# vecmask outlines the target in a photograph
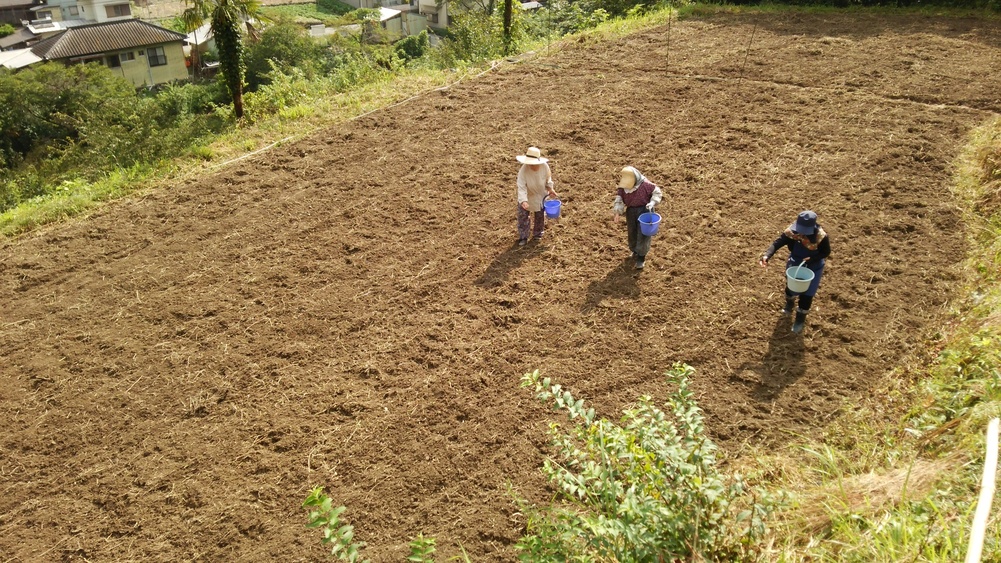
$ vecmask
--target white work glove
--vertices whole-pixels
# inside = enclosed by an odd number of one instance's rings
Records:
[[[652,202],[651,202],[646,205],[646,207],[647,211],[652,213],[654,210],[656,204]]]

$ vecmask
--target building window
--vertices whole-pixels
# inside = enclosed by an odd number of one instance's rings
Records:
[[[116,17],[122,17],[131,16],[130,4],[118,4],[106,6],[107,17],[111,18]]]
[[[135,56],[134,52],[125,52],[119,54],[120,60],[124,62],[129,61],[133,61],[135,60]]]
[[[51,19],[52,15],[51,11],[41,11],[37,12],[37,19],[40,20],[44,20]]]
[[[75,6],[70,6],[68,9],[68,13],[72,16],[78,16],[79,14],[79,9],[78,7],[74,5]]]
[[[107,57],[107,65],[111,68],[117,68],[121,66],[121,61],[119,55],[115,54],[116,55],[111,55]]]
[[[147,49],[148,61],[150,67],[167,65],[167,61],[163,47],[155,47]]]

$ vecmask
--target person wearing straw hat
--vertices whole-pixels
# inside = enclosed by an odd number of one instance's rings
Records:
[[[517,160],[522,164],[517,177],[517,196],[518,200],[517,215],[518,245],[523,246],[528,242],[531,224],[534,215],[534,226],[531,230],[535,238],[539,240],[543,238],[545,225],[545,213],[543,209],[543,203],[547,195],[553,198],[558,198],[558,194],[554,190],[551,170],[548,164],[548,159],[542,157],[540,149],[536,147],[529,147],[524,155],[517,155]]]
[[[794,333],[801,333],[805,325],[806,317],[812,305],[813,299],[819,287],[826,261],[831,251],[829,236],[817,222],[817,213],[807,210],[800,213],[797,218],[768,248],[759,260],[760,266],[767,268],[769,260],[780,247],[788,247],[791,251],[786,263],[786,268],[802,265],[810,269],[815,274],[806,292],[795,293],[786,286],[786,301],[781,313],[788,315],[793,312],[798,296],[798,307],[792,329]]]
[[[643,269],[645,264],[645,259],[650,249],[651,237],[643,234],[640,228],[639,217],[646,212],[653,212],[655,207],[662,199],[663,195],[659,187],[651,182],[635,168],[631,166],[626,166],[621,170],[616,197],[613,206],[613,220],[617,221],[622,216],[626,216],[628,242],[637,271]]]

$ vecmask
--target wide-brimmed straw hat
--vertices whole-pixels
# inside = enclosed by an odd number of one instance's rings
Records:
[[[519,155],[516,157],[519,162],[524,164],[535,165],[547,163],[548,159],[541,157],[541,151],[536,147],[529,147],[527,150],[525,155]]]

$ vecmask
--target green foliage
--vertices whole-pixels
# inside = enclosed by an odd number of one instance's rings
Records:
[[[260,40],[250,45],[246,50],[245,61],[248,90],[254,90],[270,81],[268,76],[275,68],[285,72],[296,67],[310,75],[314,67],[323,57],[324,50],[304,32],[300,26],[285,21],[268,27],[261,33]]]
[[[278,20],[288,20],[297,23],[314,20],[329,25],[341,25],[344,21],[343,16],[352,12],[355,8],[338,0],[320,0],[315,4],[291,4],[267,6],[261,9],[262,13]]]
[[[435,538],[422,536],[424,534],[420,534],[409,543],[410,553],[406,561],[418,563],[434,563],[433,555],[436,551],[435,544]]]
[[[549,431],[558,455],[544,461],[543,472],[560,494],[560,501],[540,508],[526,506],[527,532],[519,543],[522,560],[648,562],[682,560],[729,561],[748,556],[765,530],[764,520],[774,506],[768,493],[750,489],[739,476],[727,477],[717,469],[716,446],[706,437],[702,414],[687,383],[694,370],[687,365],[677,364],[666,375],[677,388],[665,404],[666,411],[656,407],[650,397],[642,397],[637,407],[626,410],[620,424],[601,419],[579,399],[537,371],[523,376],[522,385],[534,389],[538,398],[565,412],[571,425],[566,430],[553,423]]]
[[[180,153],[223,127],[224,123],[214,116],[215,105],[224,99],[217,87],[188,84],[167,86],[157,93],[138,93],[132,85],[102,65],[66,65],[46,63],[31,66],[18,73],[0,73],[0,179],[0,212],[33,198],[65,192],[66,181],[96,181],[112,169],[153,163]]]
[[[0,25],[0,38],[6,37],[16,32],[16,28],[9,24],[5,23]]]
[[[407,62],[423,57],[430,47],[429,36],[427,30],[423,30],[421,33],[415,36],[409,36],[395,43],[395,53],[402,59]]]
[[[346,3],[339,0],[316,0],[316,6],[317,10],[323,13],[338,15],[344,15],[354,10],[354,7]]]
[[[360,550],[366,543],[354,540],[354,528],[339,517],[347,509],[343,506],[333,507],[331,498],[323,492],[323,487],[317,487],[312,490],[305,500],[302,507],[309,510],[307,528],[321,528],[323,544],[331,546],[331,554],[337,556],[339,560],[354,563],[368,560],[361,559]]]
[[[575,33],[597,26],[609,19],[609,13],[602,8],[595,8],[591,9],[585,4],[568,0],[555,0],[548,7],[552,28],[560,35]]]
[[[473,63],[498,57],[503,53],[504,46],[498,19],[494,16],[488,16],[479,12],[463,12],[454,16],[448,29],[446,37],[435,51],[435,56],[439,65],[445,68],[459,66],[468,63]]]
[[[274,61],[268,60],[273,69],[266,75],[268,83],[254,92],[248,93],[246,97],[246,105],[248,118],[252,121],[260,117],[279,114],[284,110],[295,106],[305,101],[309,98],[310,89],[314,86],[307,78],[301,69],[294,67],[287,70],[280,69]]]

